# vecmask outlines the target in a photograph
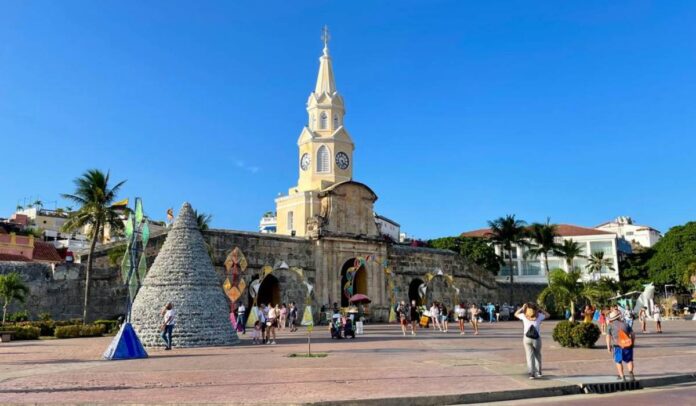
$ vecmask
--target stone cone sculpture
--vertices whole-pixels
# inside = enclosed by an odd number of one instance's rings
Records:
[[[193,347],[233,345],[239,343],[238,337],[230,322],[229,315],[229,306],[199,230],[194,213],[189,203],[184,203],[160,251],[146,277],[133,303],[131,322],[142,342],[147,347],[164,346],[160,330],[163,319],[161,312],[166,303],[171,302],[176,313],[176,323],[173,333],[173,347]]]

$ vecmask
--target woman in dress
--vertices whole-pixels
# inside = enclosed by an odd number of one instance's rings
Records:
[[[281,331],[285,330],[288,311],[288,310],[285,303],[283,303],[280,308],[279,325],[279,330]]]
[[[456,316],[457,318],[460,331],[460,335],[465,335],[465,324],[467,311],[466,306],[464,303],[460,303],[455,309]]]
[[[433,329],[437,328],[440,331],[442,331],[442,328],[440,324],[440,315],[439,308],[437,302],[433,302],[433,303],[430,309],[430,316],[432,321],[433,327]]]
[[[647,306],[642,306],[639,312],[638,317],[639,320],[641,325],[641,332],[644,333],[648,333],[647,328]]]
[[[478,324],[481,311],[478,306],[474,303],[472,303],[468,311],[469,311],[469,318],[471,323],[474,330],[474,335],[478,335],[479,331]]]

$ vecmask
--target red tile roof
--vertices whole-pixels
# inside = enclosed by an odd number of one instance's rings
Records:
[[[0,253],[0,261],[15,261],[28,262],[31,261],[27,258],[21,255],[12,254]]]
[[[59,263],[63,261],[53,244],[35,240],[34,244],[33,259],[35,261],[45,261]]]
[[[557,224],[557,232],[559,236],[566,237],[601,235],[610,235],[615,233],[584,227],[567,224]],[[491,230],[488,228],[484,228],[462,233],[461,237],[486,237]]]

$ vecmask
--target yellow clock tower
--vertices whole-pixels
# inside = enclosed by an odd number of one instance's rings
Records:
[[[309,96],[307,103],[308,123],[302,130],[298,140],[298,163],[299,177],[297,185],[289,189],[288,195],[276,198],[277,224],[277,233],[281,234],[303,236],[307,234],[307,219],[319,214],[320,206],[319,193],[336,184],[352,180],[352,161],[354,145],[350,136],[344,126],[345,107],[343,99],[337,91],[331,59],[328,48],[329,36],[328,29],[324,27],[322,35],[324,46],[322,55],[319,59],[320,64],[315,89]]]

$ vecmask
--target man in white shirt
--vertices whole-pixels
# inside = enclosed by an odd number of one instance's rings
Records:
[[[165,350],[172,350],[172,335],[175,324],[176,314],[175,310],[173,309],[173,305],[170,301],[163,309],[161,313],[163,317],[163,323],[161,327],[162,334],[161,336],[165,343]]]

